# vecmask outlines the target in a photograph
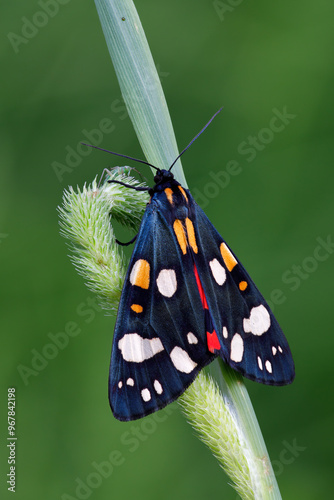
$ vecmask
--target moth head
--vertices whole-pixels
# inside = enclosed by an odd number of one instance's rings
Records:
[[[163,169],[158,169],[154,177],[154,180],[155,184],[159,184],[163,182],[172,180],[174,177],[173,173],[171,171]]]

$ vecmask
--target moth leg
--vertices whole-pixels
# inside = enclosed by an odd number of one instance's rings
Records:
[[[117,244],[123,246],[127,246],[133,243],[136,239],[138,235],[137,233],[129,242],[123,243],[116,239],[117,240],[115,240]]]

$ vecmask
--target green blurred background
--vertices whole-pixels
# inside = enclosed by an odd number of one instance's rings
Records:
[[[115,128],[103,136],[102,146],[139,157],[143,157],[129,118],[124,113],[120,93],[93,2],[59,1],[42,28],[28,28],[27,20],[43,24],[42,2],[19,0],[1,5],[2,46],[1,139],[0,224],[2,346],[1,498],[7,498],[6,402],[8,386],[17,388],[17,499],[119,498],[126,499],[237,498],[225,475],[183,417],[176,403],[160,422],[150,418],[134,423],[120,423],[113,418],[107,401],[107,380],[114,319],[95,308],[94,299],[70,263],[64,239],[60,238],[56,208],[67,185],[83,185],[117,162],[96,151],[77,157],[61,176],[55,174],[55,162],[66,164],[66,154],[107,117]],[[276,388],[246,382],[277,476],[284,500],[332,498],[333,444],[333,411],[332,380],[334,340],[332,331],[333,207],[333,38],[333,1],[239,1],[213,2],[137,0],[136,4],[161,77],[180,149],[185,146],[221,104],[225,110],[182,159],[188,184],[219,231],[239,257],[267,299],[274,302],[273,309],[290,342],[296,365],[296,380],[290,387]],[[32,368],[32,358],[52,343],[51,336],[73,327],[77,333],[60,352],[49,351],[50,360],[36,372],[22,376],[22,370]],[[96,464],[112,460],[115,465],[95,487],[75,493],[78,483],[96,479]],[[228,175],[228,161],[238,162],[238,175]],[[272,118],[285,110],[286,117],[280,122]],[[220,185],[212,180],[214,173],[224,180]]]

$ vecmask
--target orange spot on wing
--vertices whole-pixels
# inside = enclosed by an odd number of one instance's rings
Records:
[[[194,266],[194,272],[196,281],[200,296],[202,304],[204,309],[208,309],[208,306],[205,294],[200,280],[196,266],[195,264]]]
[[[185,191],[182,186],[179,185],[178,187],[186,201],[188,204],[188,198],[185,192]]]
[[[167,198],[171,205],[173,205],[173,190],[170,188],[165,188],[164,192],[165,192]]]
[[[248,285],[246,281],[241,281],[239,284],[239,288],[242,292],[243,291],[247,288]]]
[[[187,218],[185,219],[187,231],[189,243],[195,253],[198,253],[198,249],[197,245],[196,240],[193,223],[192,222],[189,218]]]
[[[214,353],[215,350],[220,350],[221,346],[215,330],[214,329],[212,333],[208,332],[207,333],[207,342],[208,348],[210,352]]]
[[[187,251],[187,241],[186,236],[182,222],[178,219],[177,218],[174,222],[173,226],[174,232],[176,236],[181,249],[184,255]]]
[[[138,259],[134,265],[130,274],[130,281],[132,285],[140,287],[144,289],[148,289],[150,281],[150,265],[147,260],[142,259]]]
[[[225,243],[222,243],[220,247],[221,254],[223,258],[225,264],[228,270],[230,273],[237,263],[237,261]]]
[[[136,304],[132,304],[131,307],[132,310],[137,313],[141,313],[143,311],[143,307],[140,305]]]

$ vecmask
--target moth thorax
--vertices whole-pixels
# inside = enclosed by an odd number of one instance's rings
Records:
[[[187,206],[183,205],[176,205],[174,210],[174,214],[175,218],[181,220],[185,220],[188,216],[189,218],[189,211]]]

